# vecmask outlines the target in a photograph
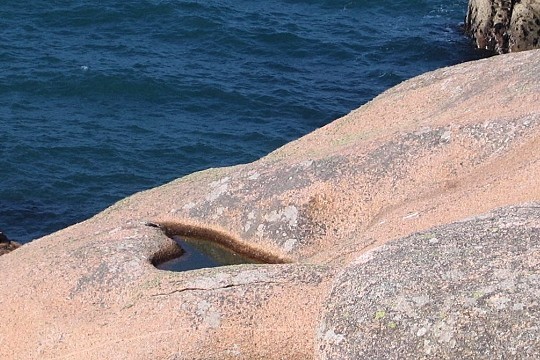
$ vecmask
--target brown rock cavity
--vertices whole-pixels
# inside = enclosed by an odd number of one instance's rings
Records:
[[[196,239],[200,239],[218,244],[235,252],[242,256],[256,260],[261,263],[274,264],[292,263],[291,259],[284,255],[279,251],[273,251],[260,247],[255,247],[248,243],[230,234],[223,230],[213,229],[203,224],[187,223],[182,223],[170,221],[158,222],[157,226],[170,238],[176,236],[181,236]],[[154,259],[154,262],[159,262],[163,260],[161,259]]]

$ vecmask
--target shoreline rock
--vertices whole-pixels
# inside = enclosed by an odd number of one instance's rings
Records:
[[[349,277],[373,264],[391,261],[380,275],[393,273],[390,286],[403,288],[414,283],[415,249],[425,250],[432,231],[441,242],[425,254],[427,264],[457,262],[456,246],[468,246],[467,238],[485,245],[486,266],[496,275],[513,261],[505,256],[505,251],[527,261],[527,276],[540,276],[536,212],[540,199],[540,131],[540,90],[538,50],[505,55],[445,68],[408,80],[340,119],[249,164],[203,171],[124,199],[90,219],[37,240],[0,259],[0,271],[7,275],[0,284],[0,358],[155,359],[332,359],[366,353],[360,339],[387,335],[393,349],[381,347],[379,358],[403,348],[403,353],[435,358],[408,337],[415,324],[394,321],[399,336],[392,337],[370,318],[386,319],[386,298],[363,297],[371,289],[385,289],[386,280],[377,277],[358,284]],[[166,258],[178,249],[168,235],[200,236],[291,263],[282,264],[240,265],[176,273],[157,270],[151,263],[157,258]],[[433,274],[449,277],[455,286],[489,287],[494,276],[473,271],[481,258],[473,252],[464,253],[463,266],[473,265],[468,271],[446,273],[447,267],[433,268]],[[507,315],[495,311],[484,327],[453,327],[468,339],[474,334],[498,336],[487,328]],[[532,304],[524,304],[519,314],[528,321],[540,322],[540,314]],[[438,293],[449,307],[464,305],[440,289],[427,296],[433,300]],[[524,345],[511,337],[504,345],[509,349],[527,345],[540,350],[535,336]],[[515,298],[523,288],[517,285],[511,295],[502,294],[493,306],[511,305],[501,297]],[[360,329],[357,314],[368,314],[370,326]],[[505,248],[498,240],[495,230],[512,237]],[[337,313],[338,304],[351,303],[350,312]],[[518,253],[511,249],[523,235],[527,236]],[[506,349],[493,345],[490,354],[505,353]],[[426,326],[425,337],[433,336],[435,328]],[[519,211],[519,205],[535,216],[529,218]],[[415,295],[401,293],[406,305]],[[415,314],[435,316],[429,309]],[[495,338],[492,344],[501,344],[506,337]]]

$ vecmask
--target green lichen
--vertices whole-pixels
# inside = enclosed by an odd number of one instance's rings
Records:
[[[474,299],[478,299],[480,298],[484,295],[483,292],[479,291],[475,291],[472,295]]]
[[[121,309],[124,310],[128,309],[134,306],[135,304],[133,302],[129,302],[131,303],[127,303],[126,305],[123,305],[125,306]]]
[[[419,233],[418,238],[422,240],[429,240],[437,236],[435,234],[431,232],[426,232],[428,233],[420,234]]]
[[[377,312],[376,310],[375,317],[374,315],[375,320],[379,320],[384,318],[386,316],[386,312],[383,310],[378,310]]]
[[[161,280],[159,277],[155,277],[153,278],[148,280],[140,286],[142,287],[140,288],[146,289],[150,289],[159,288],[161,285]]]

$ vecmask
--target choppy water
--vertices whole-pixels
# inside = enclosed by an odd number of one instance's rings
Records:
[[[12,238],[25,242],[87,218],[129,194],[158,185],[197,170],[253,161],[276,148],[317,128],[361,105],[389,87],[425,71],[485,56],[474,50],[459,28],[466,10],[467,0],[370,0],[358,1],[318,0],[220,1],[144,0],[134,1],[100,0],[2,0],[0,4],[0,228]]]

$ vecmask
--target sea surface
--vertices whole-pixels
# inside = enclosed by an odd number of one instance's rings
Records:
[[[27,242],[90,217],[123,197],[167,182],[198,170],[254,161],[282,145],[328,123],[365,103],[386,89],[408,78],[438,68],[484,57],[462,34],[460,27],[466,11],[467,0],[271,0],[264,1],[242,0],[145,0],[129,1],[107,0],[1,0],[0,5],[0,230],[16,241]]]

